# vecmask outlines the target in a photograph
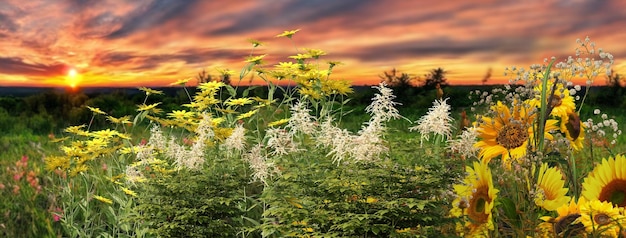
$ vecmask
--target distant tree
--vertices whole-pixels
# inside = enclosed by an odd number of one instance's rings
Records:
[[[489,68],[487,71],[486,75],[485,75],[481,81],[482,84],[485,85],[485,82],[486,84],[492,75],[492,68]]]
[[[204,70],[201,70],[203,71],[197,74],[196,78],[199,84],[214,81],[214,78]]]
[[[387,71],[383,72],[383,75],[379,75],[380,79],[381,77],[382,82],[385,82],[388,86],[393,87],[415,87],[418,80],[418,78],[410,75],[406,73],[401,73],[397,70],[394,67],[391,71],[387,72]]]
[[[197,75],[196,78],[199,84],[213,81],[220,81],[224,83],[225,84],[230,84],[231,82],[231,76],[227,74],[222,75],[218,77],[213,76],[209,74],[204,70]]]
[[[607,86],[611,87],[612,88],[620,88],[624,87],[626,83],[626,79],[622,78],[621,75],[618,74],[614,72],[612,74],[607,76]]]
[[[429,90],[437,88],[437,84],[441,87],[448,86],[447,79],[445,76],[448,72],[443,69],[443,68],[439,67],[435,69],[432,69],[425,77],[424,83],[423,85],[424,89]]]

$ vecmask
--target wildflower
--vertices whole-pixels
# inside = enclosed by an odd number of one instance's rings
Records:
[[[282,119],[268,123],[267,127],[274,127],[282,125],[287,123],[291,120],[287,118],[283,119]]]
[[[536,114],[532,114],[530,109],[525,105],[515,105],[512,110],[501,102],[499,100],[496,105],[490,108],[496,115],[496,117],[482,117],[482,123],[478,124],[479,141],[474,144],[474,146],[480,148],[479,156],[485,164],[493,158],[501,154],[505,166],[510,169],[511,163],[511,159],[516,160],[525,155],[529,141],[534,141],[533,132],[533,123],[535,122]],[[547,120],[545,129],[543,133],[546,139],[554,139],[549,132],[556,129],[557,120]]]
[[[254,181],[258,181],[262,182],[267,185],[267,179],[274,174],[280,172],[275,168],[273,163],[268,161],[269,159],[262,152],[262,145],[258,144],[251,149],[251,151],[243,156],[244,160],[248,162],[250,167],[253,171],[252,178]]]
[[[234,74],[235,72],[235,71],[228,69],[218,68],[217,71],[223,76],[229,76]]]
[[[535,195],[535,203],[539,206],[549,211],[553,211],[558,209],[562,205],[567,203],[570,199],[570,197],[566,195],[568,191],[568,188],[564,188],[565,181],[563,179],[563,175],[557,168],[553,167],[549,168],[547,164],[543,163],[539,170],[537,184],[537,191]]]
[[[108,114],[104,112],[98,108],[94,108],[94,107],[87,106],[88,109],[92,112],[96,114],[100,114],[105,115]]]
[[[194,117],[195,113],[193,112],[188,112],[185,110],[174,110],[170,113],[167,113],[168,116],[175,119],[180,120],[185,120]]]
[[[235,119],[240,120],[247,118],[249,118],[254,115],[258,112],[258,109],[253,109],[255,110],[252,110],[240,115]]]
[[[119,134],[120,133],[115,130],[105,129],[104,130],[96,131],[90,133],[90,135],[94,137],[95,138],[108,139]]]
[[[126,194],[134,197],[137,197],[137,193],[127,188],[123,187],[121,187],[122,191]]]
[[[313,58],[313,56],[307,53],[308,54],[304,54],[298,53],[299,54],[292,56],[287,57],[290,58],[298,60],[303,60]]]
[[[267,54],[264,54],[262,55],[247,57],[245,61],[246,62],[248,63],[261,64],[262,60],[266,55],[267,57]]]
[[[207,82],[199,84],[198,87],[200,90],[208,92],[215,92],[222,87],[226,85],[222,82],[214,81],[209,81],[211,82]]]
[[[609,202],[620,207],[626,207],[626,158],[622,155],[617,155],[615,158],[603,159],[602,163],[594,168],[583,181],[581,195],[588,200],[598,200],[604,202]]]
[[[426,115],[422,117],[417,121],[418,125],[413,127],[408,128],[412,131],[418,130],[421,135],[420,141],[424,139],[428,141],[430,133],[442,136],[442,140],[444,140],[451,137],[452,129],[453,126],[452,123],[454,119],[450,115],[451,107],[446,103],[447,99],[443,100],[435,100],[432,107],[431,107]]]
[[[542,237],[564,237],[565,234],[569,234],[570,237],[577,237],[575,236],[584,233],[585,227],[579,222],[580,214],[580,207],[585,206],[587,201],[582,197],[578,199],[578,203],[572,196],[569,203],[565,203],[556,209],[558,215],[556,218],[545,216],[540,218],[543,222],[538,226],[541,230]]]
[[[249,42],[254,46],[252,47],[256,47],[264,45],[266,43],[253,39],[249,39],[248,42]]]
[[[231,99],[227,100],[225,104],[227,105],[234,106],[243,106],[249,104],[253,102],[254,101],[248,98],[234,98],[236,99]]]
[[[270,128],[267,129],[265,138],[267,139],[267,147],[272,150],[268,155],[286,155],[290,153],[298,151],[297,145],[290,134],[284,129],[280,128]]]
[[[145,87],[138,87],[138,89],[145,92],[147,96],[148,95],[154,94],[156,95],[160,95],[164,94],[163,91],[156,90]]]
[[[112,203],[113,205],[113,201],[112,200],[101,196],[95,195],[94,194],[94,199],[95,199],[103,203],[111,205]]]
[[[152,104],[148,105],[144,104],[137,106],[140,107],[136,110],[139,111],[154,111],[152,110],[156,108],[156,106],[157,106],[162,103],[160,102]]]
[[[468,175],[464,180],[464,183],[460,185],[454,185],[454,189],[458,197],[453,202],[454,206],[450,213],[456,217],[467,216],[469,219],[465,221],[463,233],[468,232],[467,236],[471,236],[486,235],[487,231],[495,229],[492,219],[492,210],[494,206],[496,197],[499,190],[494,188],[491,171],[487,164],[478,162],[474,162],[473,167],[467,166],[466,171]]]
[[[324,50],[316,49],[304,49],[306,50],[308,55],[309,55],[313,58],[317,59],[321,56],[326,55],[326,52],[322,51]]]
[[[69,133],[78,134],[84,134],[84,131],[81,129],[87,126],[85,125],[80,125],[78,126],[73,126],[67,127],[64,131]]]
[[[286,37],[291,39],[293,35],[299,31],[301,30],[299,29],[295,29],[297,30],[285,31],[282,33],[275,36],[277,37]]]
[[[242,124],[237,124],[233,130],[233,131],[230,136],[226,139],[222,145],[222,146],[230,151],[234,151],[241,152],[245,149],[246,144],[245,135],[245,129]]]
[[[119,118],[116,118],[112,116],[107,116],[107,118],[111,123],[116,124],[129,124],[131,123],[130,118],[131,117],[127,115]]]
[[[377,86],[373,86],[373,88],[378,89],[379,93],[375,94],[371,104],[367,106],[365,110],[372,115],[376,115],[380,117],[382,121],[387,121],[393,119],[402,118],[395,106],[400,104],[392,100],[396,97],[393,94],[393,90],[387,87],[384,83],[381,83]]]
[[[571,145],[574,150],[580,150],[584,147],[585,132],[585,128],[584,123],[581,122],[579,116],[574,112],[570,112],[567,118],[561,118],[560,131],[564,133],[566,138],[569,140]]]
[[[610,202],[595,200],[591,200],[580,207],[580,217],[579,219],[580,223],[584,225],[587,232],[599,234],[603,237],[618,237],[618,233],[622,224],[626,218],[620,214],[620,209],[616,207]]]
[[[45,165],[45,169],[49,171],[54,171],[58,169],[61,170],[66,170],[70,168],[70,158],[66,156],[49,156],[44,158]]]
[[[180,79],[174,82],[169,84],[171,86],[185,86],[185,84],[186,84],[193,78],[186,78],[184,79]]]
[[[455,152],[460,153],[463,158],[468,158],[476,155],[478,148],[473,146],[476,141],[478,135],[477,128],[473,127],[469,127],[462,131],[462,132],[457,139],[451,140],[449,141],[448,146],[451,150]]]
[[[291,116],[288,123],[287,128],[291,128],[291,133],[294,134],[300,132],[307,135],[311,135],[315,130],[315,126],[314,122],[315,118],[310,114],[310,109],[307,108],[307,103],[305,102],[299,101],[290,107],[291,112]]]

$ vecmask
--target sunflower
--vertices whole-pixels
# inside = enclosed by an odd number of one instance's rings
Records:
[[[548,168],[547,163],[543,163],[540,168],[537,183],[537,192],[535,196],[535,203],[539,206],[549,211],[553,211],[558,209],[562,205],[567,203],[570,199],[570,197],[566,195],[568,191],[568,188],[564,188],[565,181],[562,179],[563,175],[557,168],[553,167]]]
[[[583,147],[585,135],[584,124],[580,120],[579,116],[574,112],[569,113],[567,118],[561,118],[560,131],[564,133],[566,138],[570,141],[570,144],[574,150],[581,150]]]
[[[547,87],[547,96],[550,100],[546,100],[548,107],[552,108],[550,115],[558,117],[562,119],[568,117],[568,114],[572,113],[575,109],[574,97],[572,97],[566,87],[562,83],[558,83],[555,87],[553,82],[548,82]],[[537,92],[537,96],[529,101],[529,104],[536,107],[540,107],[540,98],[543,84],[539,83],[534,89],[535,92]],[[552,89],[554,89],[554,93],[550,96]]]
[[[586,231],[590,233],[599,234],[602,236],[614,237],[618,237],[618,233],[624,222],[624,216],[620,214],[620,210],[618,207],[614,207],[612,203],[603,201],[593,200],[580,207],[580,211],[581,215],[579,220],[584,226]]]
[[[457,217],[465,216],[468,218],[465,223],[463,233],[467,232],[469,236],[482,235],[486,235],[487,232],[494,229],[492,218],[492,209],[499,191],[493,187],[492,175],[490,169],[486,163],[473,162],[473,167],[466,166],[466,171],[468,175],[464,180],[464,184],[460,185],[455,185],[454,189],[459,197],[453,201],[454,207],[450,212],[452,216]]]
[[[555,218],[547,216],[539,218],[545,222],[539,224],[540,234],[542,234],[542,237],[573,237],[580,234],[584,231],[584,226],[578,222],[580,216],[580,207],[584,206],[587,202],[585,198],[582,197],[578,199],[578,203],[574,198],[571,198],[569,203],[562,204],[561,206],[556,209],[558,216]]]
[[[498,100],[496,105],[492,106],[491,110],[495,113],[496,117],[482,117],[482,123],[477,125],[480,140],[473,145],[481,150],[479,155],[483,163],[487,163],[493,158],[501,154],[503,163],[510,169],[511,159],[516,160],[524,156],[527,150],[529,141],[533,141],[533,124],[537,115],[531,112],[531,108],[526,104],[517,104],[511,109]],[[557,129],[556,120],[547,120],[544,132],[544,138],[549,139],[553,139],[552,135],[548,133],[553,130]]]
[[[588,174],[582,185],[583,189],[581,195],[588,200],[598,200],[604,202],[610,202],[615,205],[623,208],[626,207],[626,157],[619,155],[614,158],[604,159],[601,164],[595,167],[593,171]]]

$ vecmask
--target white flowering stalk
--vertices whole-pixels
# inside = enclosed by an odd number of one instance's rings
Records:
[[[245,150],[246,144],[245,133],[245,129],[242,124],[237,124],[233,130],[232,134],[227,138],[221,146],[227,150],[229,155],[231,155],[231,156],[235,153],[241,153]]]
[[[397,96],[393,95],[393,90],[387,87],[386,87],[385,83],[380,83],[379,86],[373,86],[373,88],[378,89],[380,93],[375,95],[371,104],[366,107],[366,112],[370,113],[374,117],[380,117],[380,121],[384,121],[385,122],[391,119],[397,119],[402,117],[399,112],[394,106],[401,104],[393,101],[393,100]]]
[[[332,118],[328,118],[321,123],[320,128],[318,132],[315,136],[316,146],[326,148],[331,148],[331,151],[326,155],[328,156],[332,155],[333,162],[339,163],[350,155],[350,151],[352,147],[353,141],[353,137],[347,129],[342,129],[332,124]]]
[[[290,107],[291,116],[286,127],[287,129],[288,127],[291,134],[296,134],[300,132],[307,135],[310,135],[314,133],[316,129],[315,122],[315,118],[310,114],[310,110],[311,109],[307,108],[306,102],[299,101]]]
[[[297,144],[293,139],[293,136],[284,129],[280,128],[271,128],[267,129],[265,137],[267,140],[267,147],[271,150],[270,155],[286,155],[290,153],[299,151]]]
[[[475,157],[478,151],[478,148],[473,146],[476,141],[478,135],[477,128],[473,127],[468,127],[459,135],[457,139],[451,140],[449,141],[448,148],[452,151],[459,154],[465,158]]]
[[[258,181],[262,182],[267,186],[267,179],[274,174],[278,174],[280,171],[275,167],[274,163],[268,161],[267,156],[263,154],[262,148],[262,144],[257,144],[259,145],[254,146],[249,153],[243,155],[243,159],[249,163],[249,165],[253,172],[252,177],[253,181]]]
[[[447,98],[444,100],[435,100],[432,107],[429,109],[428,113],[415,122],[419,125],[409,128],[410,131],[414,131],[416,130],[421,134],[420,139],[420,144],[424,140],[428,141],[431,133],[442,136],[442,140],[444,140],[451,137],[453,119],[450,115],[451,107],[447,103]]]
[[[166,154],[167,157],[175,160],[174,163],[177,169],[181,169],[184,168],[192,170],[198,170],[205,161],[205,155],[204,151],[206,146],[206,141],[214,137],[214,132],[211,127],[212,123],[211,118],[208,114],[204,113],[195,132],[197,137],[189,150],[185,146],[177,144],[173,137],[168,144]]]

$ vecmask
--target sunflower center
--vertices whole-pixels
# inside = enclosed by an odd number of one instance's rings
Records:
[[[562,104],[562,100],[560,96],[554,95],[553,94],[550,98],[550,100],[548,102],[549,104],[552,108],[560,106]]]
[[[476,192],[473,193],[471,198],[469,202],[470,204],[470,209],[468,210],[468,214],[471,220],[475,223],[481,224],[487,222],[489,217],[489,212],[486,212],[487,203],[491,202],[491,198],[490,198],[488,193],[489,187],[484,186],[477,188]]]
[[[582,223],[572,223],[575,221],[582,215],[578,214],[570,214],[562,218],[556,223],[554,225],[554,230],[556,234],[557,235],[561,235],[566,234],[566,232],[570,234],[571,235],[567,237],[572,237],[582,233],[583,232],[585,227]]]
[[[496,138],[496,142],[507,149],[512,149],[517,148],[523,145],[523,143],[527,141],[528,137],[527,130],[522,125],[516,124],[507,124],[498,131]]]
[[[614,179],[604,186],[603,187],[600,193],[599,198],[600,201],[611,202],[611,203],[620,207],[626,207],[626,180],[622,179]]]
[[[611,218],[606,214],[602,213],[595,215],[593,217],[595,223],[601,226],[609,224],[611,222]]]

